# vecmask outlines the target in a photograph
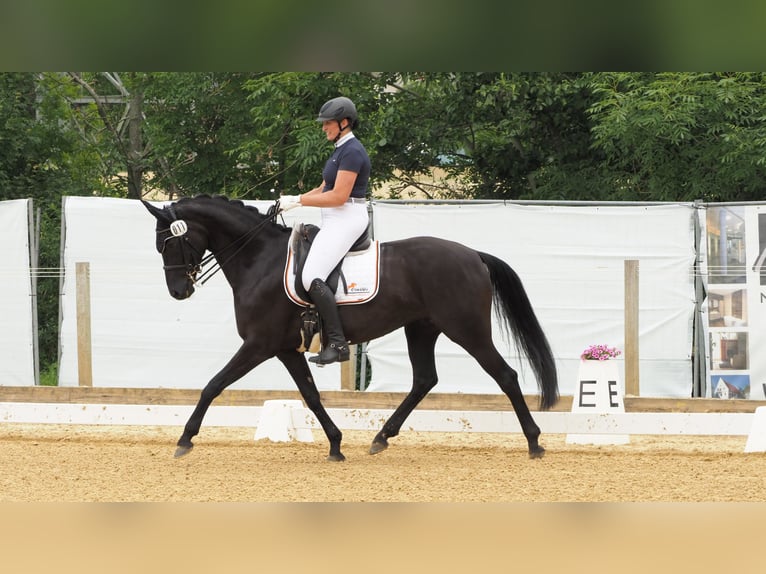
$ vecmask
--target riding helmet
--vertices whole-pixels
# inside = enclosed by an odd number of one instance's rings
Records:
[[[348,97],[336,97],[326,102],[321,108],[316,121],[323,122],[329,120],[333,120],[340,121],[344,118],[348,118],[353,126],[357,120],[357,111],[353,102]]]

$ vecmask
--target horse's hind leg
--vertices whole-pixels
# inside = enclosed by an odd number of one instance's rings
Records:
[[[510,400],[518,419],[523,433],[528,443],[529,458],[541,458],[544,454],[545,450],[538,442],[540,431],[529,410],[520,387],[516,371],[510,367],[496,349],[490,339],[483,344],[463,346],[479,363],[482,367],[496,382]]]
[[[410,392],[386,422],[374,439],[370,448],[370,454],[376,454],[388,448],[388,439],[398,435],[402,425],[409,415],[436,384],[438,380],[436,370],[434,353],[435,343],[441,331],[430,322],[423,320],[405,326],[405,333],[407,340],[409,356],[413,371],[413,384]]]

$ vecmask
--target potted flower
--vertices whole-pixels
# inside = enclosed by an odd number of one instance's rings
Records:
[[[602,344],[588,346],[580,355],[580,361],[578,375],[578,381],[573,395],[572,412],[593,414],[612,413],[624,413],[623,390],[621,385],[618,361],[611,360],[622,354],[617,348]],[[627,444],[630,439],[629,435],[623,434],[575,434],[569,433],[566,440],[567,444]]]
[[[610,347],[601,343],[600,345],[592,345],[586,348],[582,353],[580,358],[583,360],[593,360],[604,361],[615,358],[621,354],[622,352],[615,347]]]
[[[618,366],[616,362],[611,360],[619,356],[622,352],[616,348],[603,344],[595,344],[588,347],[581,353],[579,373],[580,380],[617,380],[619,376]]]

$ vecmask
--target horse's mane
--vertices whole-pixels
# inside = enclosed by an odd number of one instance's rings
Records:
[[[198,194],[200,195],[180,197],[176,202],[180,205],[201,199],[207,201],[219,202],[236,207],[237,209],[241,209],[248,213],[249,216],[257,216],[255,218],[259,223],[265,215],[267,217],[271,215],[271,207],[268,213],[261,213],[257,207],[252,205],[246,205],[241,199],[232,199],[222,195],[213,196],[206,194]],[[272,222],[274,226],[280,228],[286,232],[291,232],[291,229],[282,224],[277,223],[275,219]]]

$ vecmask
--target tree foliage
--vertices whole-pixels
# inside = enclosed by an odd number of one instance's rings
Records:
[[[766,82],[763,73],[665,73],[649,74],[605,73],[596,75],[590,80],[595,99],[589,111],[593,120],[592,147],[605,153],[614,184],[609,197],[661,201],[688,201],[698,199],[710,201],[735,201],[760,199],[762,194],[766,153]]]
[[[316,73],[170,73],[135,73],[2,74],[4,93],[1,111],[7,119],[0,161],[0,178],[6,198],[34,186],[43,169],[63,173],[68,182],[82,182],[82,192],[138,197],[155,188],[178,194],[219,193],[241,197],[271,197],[271,190],[295,192],[317,185],[329,146],[314,119],[323,101],[340,94],[350,96],[359,108],[361,122],[356,132],[367,146],[373,161],[373,186],[394,182],[393,194],[437,168],[447,173],[450,189],[424,189],[427,196],[493,198],[679,201],[694,199],[739,200],[759,197],[764,165],[766,84],[763,73],[502,73],[498,72]],[[128,130],[138,113],[140,138]],[[11,81],[17,83],[14,97],[8,92]],[[12,133],[24,135],[11,143]],[[131,184],[131,173],[141,180]],[[122,97],[118,104],[107,97]]]
[[[232,196],[245,196],[252,183],[246,168],[238,158],[237,148],[255,136],[253,121],[247,103],[244,85],[253,74],[241,73],[211,73],[147,73],[138,78],[132,89],[143,91],[146,137],[151,146],[149,186],[187,195],[223,193]]]
[[[61,98],[56,87],[50,85],[48,77],[30,73],[2,73],[0,77],[0,199],[32,198],[39,213],[39,246],[38,267],[54,269],[61,265],[59,257],[61,197],[65,195],[80,195],[98,188],[99,172],[92,148],[82,145],[78,135],[68,128],[65,119],[70,110],[66,100]],[[42,276],[37,281],[38,318],[40,355],[44,365],[56,362],[58,355],[58,306],[59,278]]]
[[[593,161],[588,147],[587,94],[583,79],[578,74],[526,73],[404,74],[406,90],[398,93],[394,105],[398,110],[394,112],[407,121],[389,121],[387,143],[395,149],[393,162],[397,169],[416,174],[439,165],[460,183],[457,194],[466,197],[511,199],[552,196],[558,192],[564,197],[571,195],[568,189],[559,192],[551,187],[556,180],[553,168],[567,172]]]

